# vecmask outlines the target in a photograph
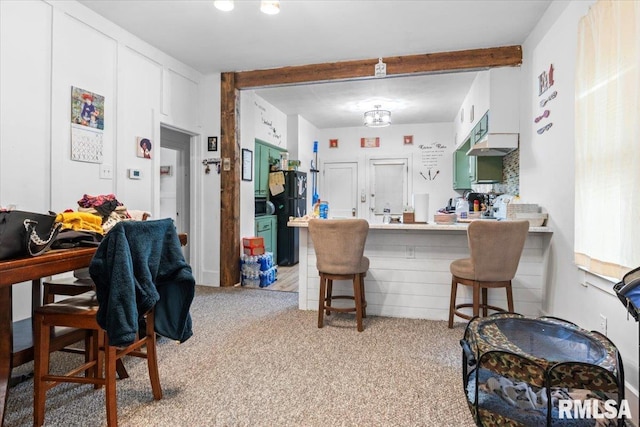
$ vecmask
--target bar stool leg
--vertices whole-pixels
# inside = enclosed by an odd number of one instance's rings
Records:
[[[330,309],[332,301],[332,296],[333,280],[331,279],[327,279],[326,298],[326,302],[325,304],[327,308],[325,312],[325,313],[328,317],[331,313]]]
[[[453,322],[454,318],[455,306],[457,290],[457,281],[455,277],[452,277],[451,293],[450,300],[449,315],[448,326],[449,328],[453,328]]]
[[[514,312],[514,307],[512,290],[511,281],[509,281],[509,283],[507,287],[506,286],[507,299],[508,311],[510,312]]]
[[[479,314],[480,287],[478,282],[474,282],[473,287],[473,317],[478,316]]]
[[[326,287],[326,279],[322,273],[320,275],[320,286],[319,297],[318,320],[318,328],[323,328],[323,317],[325,309]]]
[[[358,273],[353,276],[354,299],[356,311],[357,328],[358,332],[363,332],[363,322],[362,299],[360,283],[360,274]]]
[[[487,317],[488,313],[488,307],[487,309],[488,299],[488,289],[483,287],[482,290],[482,303],[481,303],[483,310],[483,317]]]
[[[360,279],[360,281],[359,279],[360,284],[362,307],[362,317],[365,318],[367,317],[366,312],[366,299],[365,295],[364,278],[365,276],[362,274],[359,275]]]

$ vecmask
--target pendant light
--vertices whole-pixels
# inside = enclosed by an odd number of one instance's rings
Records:
[[[386,110],[381,110],[381,105],[375,105],[375,110],[366,111],[364,114],[364,125],[368,127],[385,127],[391,125],[391,115],[390,111]]]

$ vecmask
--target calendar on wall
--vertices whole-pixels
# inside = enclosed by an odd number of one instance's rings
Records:
[[[71,160],[95,163],[102,163],[103,159],[103,143],[104,121],[103,117],[104,107],[104,96],[76,87],[72,87],[71,96]]]
[[[71,134],[71,160],[95,163],[102,163],[103,159],[103,134],[101,130],[96,130],[84,127],[85,126],[72,125]]]

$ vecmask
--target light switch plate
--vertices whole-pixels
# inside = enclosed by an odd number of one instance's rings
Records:
[[[102,179],[113,179],[113,172],[112,165],[108,164],[100,164],[99,174],[99,178]]]

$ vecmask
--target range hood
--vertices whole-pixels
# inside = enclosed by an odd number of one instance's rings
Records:
[[[519,133],[490,133],[485,135],[482,139],[475,144],[471,146],[470,150],[467,153],[468,156],[503,156],[518,148],[519,137]]]

